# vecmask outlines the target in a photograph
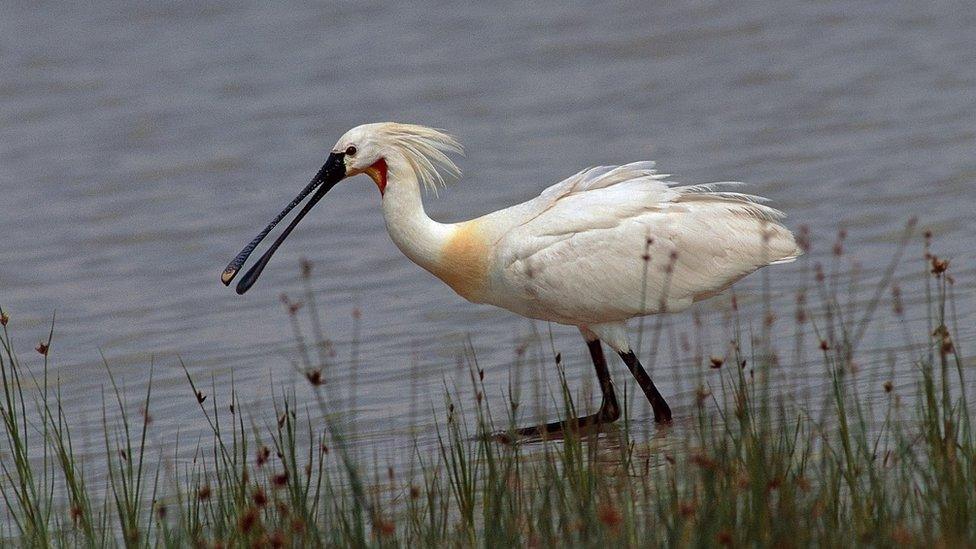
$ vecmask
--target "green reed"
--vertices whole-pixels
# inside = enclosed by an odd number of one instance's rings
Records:
[[[798,290],[796,324],[810,323],[819,340],[812,350],[797,342],[795,356],[817,352],[825,385],[820,406],[778,392],[771,380],[784,361],[769,341],[789,338],[803,330],[779,330],[771,318],[763,318],[764,335],[755,343],[742,312],[733,301],[730,353],[702,361],[719,373],[718,385],[700,384],[684,425],[647,437],[645,423],[635,420],[625,391],[623,419],[597,436],[568,434],[564,440],[508,445],[494,442],[489,435],[511,428],[520,414],[516,390],[503,411],[490,409],[476,353],[467,345],[460,360],[470,373],[474,402],[463,402],[457,391],[445,390],[444,405],[430,411],[437,438],[432,453],[415,448],[410,472],[381,467],[352,443],[356,422],[334,410],[340,395],[329,384],[331,342],[324,336],[307,281],[312,268],[302,264],[312,331],[306,336],[296,318],[300,304],[284,300],[296,335],[297,368],[313,390],[314,400],[303,404],[282,388],[275,393],[272,411],[243,410],[235,391],[194,377],[184,365],[188,403],[196,403],[210,439],[163,452],[148,447],[153,399],[151,378],[139,398],[142,412],[133,418],[108,364],[104,367],[112,389],[103,402],[103,453],[98,463],[81,458],[73,443],[70,417],[63,408],[61,382],[48,373],[54,325],[37,349],[43,361],[22,360],[14,348],[3,312],[0,364],[3,386],[0,412],[6,441],[0,449],[4,513],[0,533],[3,544],[107,546],[556,546],[701,546],[914,545],[971,546],[976,544],[976,446],[965,388],[967,369],[954,323],[953,279],[946,261],[933,255],[925,237],[925,303],[904,304],[893,273],[905,261],[897,254],[862,309],[846,300],[835,284],[837,265],[812,269],[813,286]],[[873,400],[860,394],[871,389],[855,379],[865,329],[886,303],[908,340],[924,342],[895,361],[899,370],[912,372],[915,388],[906,391],[885,380]],[[567,417],[579,414],[556,352],[551,356],[540,346],[537,360],[561,373],[552,399]],[[905,310],[921,306],[928,323],[924,333],[913,333]],[[807,294],[820,297],[821,309],[807,307]],[[843,261],[842,246],[835,246],[835,263]],[[520,349],[517,361],[533,361]]]

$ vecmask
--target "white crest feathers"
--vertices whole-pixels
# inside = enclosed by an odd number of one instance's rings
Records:
[[[384,137],[387,144],[398,149],[409,163],[423,186],[436,194],[438,187],[446,185],[446,179],[458,179],[462,172],[446,153],[463,154],[463,148],[457,140],[443,131],[418,125],[389,122],[377,126],[376,132]]]

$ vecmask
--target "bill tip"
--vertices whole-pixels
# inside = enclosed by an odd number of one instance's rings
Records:
[[[225,269],[221,275],[221,281],[225,286],[229,285],[235,276],[238,270],[232,267],[227,267],[229,268]]]

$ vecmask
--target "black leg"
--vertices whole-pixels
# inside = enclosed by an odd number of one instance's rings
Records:
[[[637,381],[651,405],[654,413],[655,422],[660,423],[670,423],[672,419],[671,411],[668,405],[653,383],[651,379],[635,354],[631,351],[619,353],[621,357]]]
[[[618,419],[621,413],[618,402],[615,395],[613,383],[609,371],[600,340],[586,341],[596,371],[602,394],[601,407],[599,413],[604,423],[609,423]]]
[[[601,407],[596,413],[566,421],[553,422],[541,425],[516,429],[514,433],[514,440],[523,439],[534,439],[546,437],[556,437],[566,430],[582,433],[598,428],[602,425],[612,423],[620,417],[621,413],[600,340],[586,342],[596,371],[602,395]],[[507,432],[494,434],[496,440],[506,443],[513,443],[513,435]]]

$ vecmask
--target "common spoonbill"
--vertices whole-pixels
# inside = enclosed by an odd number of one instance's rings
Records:
[[[672,413],[628,342],[626,320],[637,316],[679,311],[722,291],[741,278],[766,265],[791,261],[801,253],[791,232],[778,222],[784,214],[764,204],[763,198],[725,190],[735,183],[682,186],[666,181],[667,175],[655,172],[653,161],[588,168],[546,189],[535,199],[467,221],[443,224],[426,216],[421,197],[421,185],[431,190],[461,172],[446,154],[463,152],[456,140],[440,131],[421,126],[395,123],[374,123],[352,128],[339,139],[319,171],[304,189],[223,271],[221,281],[228,286],[256,246],[308,194],[313,195],[274,243],[240,280],[235,291],[243,295],[255,282],[276,250],[308,211],[340,180],[365,172],[380,189],[384,219],[392,240],[407,257],[446,283],[463,298],[475,303],[491,304],[524,316],[578,327],[588,345],[603,397],[598,412],[577,419],[518,429],[517,436],[528,438],[612,422],[621,415],[601,343],[606,344],[620,356],[649,400],[656,422],[670,422]]]

